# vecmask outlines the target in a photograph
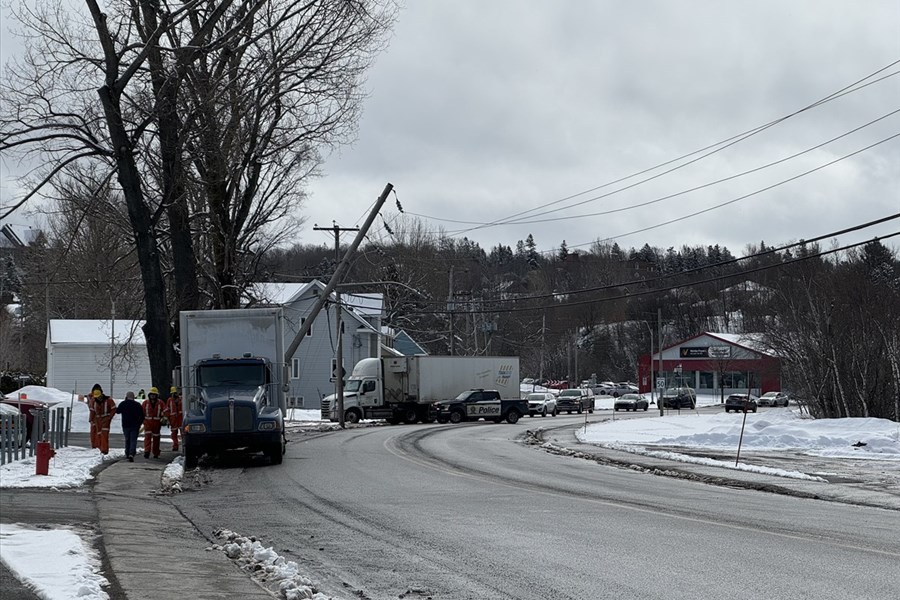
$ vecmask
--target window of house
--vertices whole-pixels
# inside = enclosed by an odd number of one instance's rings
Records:
[[[310,325],[310,327],[307,332],[306,335],[307,336],[311,336],[312,334],[312,325]],[[305,323],[306,319],[305,317],[301,317],[301,319],[300,324],[301,322],[301,328],[304,323]]]
[[[300,379],[301,370],[300,369],[300,358],[293,358],[291,364],[291,379]]]

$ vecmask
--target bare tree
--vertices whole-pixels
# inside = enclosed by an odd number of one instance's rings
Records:
[[[95,0],[85,0],[88,15],[56,3],[24,4],[16,15],[28,33],[24,59],[7,70],[0,89],[5,100],[0,117],[0,151],[17,152],[25,159],[38,159],[38,166],[31,174],[30,191],[5,214],[17,209],[73,165],[91,161],[113,173],[128,216],[141,275],[146,321],[145,330],[154,382],[167,385],[174,361],[164,265],[169,264],[175,284],[175,310],[200,306],[195,237],[213,258],[213,306],[236,306],[239,295],[237,271],[280,235],[272,224],[291,214],[303,192],[298,188],[320,163],[317,148],[347,140],[358,113],[361,77],[393,21],[395,6],[388,0],[322,0],[305,3],[258,0],[189,1],[172,6],[160,0],[113,1],[102,6]]]

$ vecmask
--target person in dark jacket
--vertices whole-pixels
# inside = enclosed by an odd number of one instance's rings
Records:
[[[144,420],[144,412],[142,406],[135,399],[135,394],[130,391],[126,393],[125,399],[117,406],[116,412],[122,416],[122,428],[125,439],[125,448],[126,456],[129,462],[134,462],[134,457],[136,453],[136,447],[139,430]]]

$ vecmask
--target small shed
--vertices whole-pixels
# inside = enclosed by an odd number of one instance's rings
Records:
[[[107,394],[120,400],[127,391],[149,390],[152,385],[150,366],[142,328],[144,320],[80,320],[50,319],[48,326],[46,347],[47,353],[47,386],[86,395],[95,383],[99,383]]]

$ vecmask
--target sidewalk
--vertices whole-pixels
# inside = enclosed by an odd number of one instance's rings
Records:
[[[145,460],[139,455],[133,464],[121,459],[100,472],[94,487],[94,494],[105,551],[115,577],[129,600],[157,600],[161,598],[190,598],[194,600],[229,598],[271,600],[272,596],[255,583],[220,551],[206,551],[213,544],[192,526],[165,496],[159,496],[161,474],[178,453],[164,451],[160,460]]]
[[[900,511],[900,496],[854,483],[812,481],[775,476],[711,466],[681,462],[631,453],[580,442],[575,436],[575,429],[566,428],[543,431],[541,439],[561,448],[561,453],[570,454],[580,453],[585,458],[600,463],[623,467],[636,468],[659,475],[689,479],[713,484],[830,501]]]

